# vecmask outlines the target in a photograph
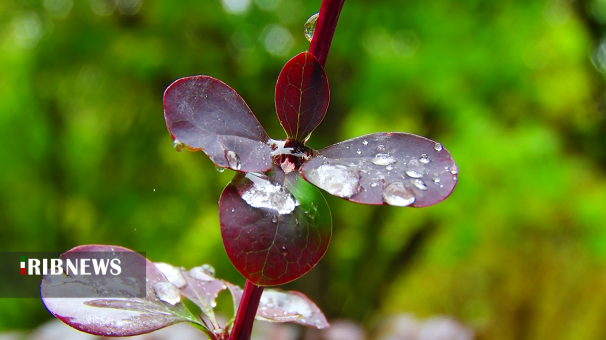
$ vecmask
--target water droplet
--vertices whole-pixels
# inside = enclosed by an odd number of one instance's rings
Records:
[[[375,182],[376,183],[371,183],[371,187],[375,187],[379,184]]]
[[[409,177],[416,178],[420,178],[424,175],[423,174],[418,172],[414,170],[406,170],[405,172]]]
[[[362,152],[361,151],[361,150],[358,149],[356,152],[359,156]]]
[[[365,146],[368,145],[368,141],[366,140],[365,140],[361,143]]]
[[[319,15],[319,13],[315,13],[305,22],[304,27],[304,35],[307,40],[311,42],[315,29]]]
[[[280,214],[289,214],[300,204],[287,189],[278,184],[274,184],[270,183],[266,176],[252,173],[247,173],[245,177],[252,181],[254,185],[240,195],[250,206],[257,208],[267,208],[275,210]]]
[[[214,308],[215,308],[217,304],[216,301],[213,300],[211,303],[211,307]]]
[[[287,248],[284,246],[281,247],[281,252],[284,257],[288,256],[289,252]]]
[[[205,272],[213,277],[215,276],[215,268],[212,266],[208,264],[203,264],[201,267]]]
[[[215,166],[216,171],[220,172],[221,173],[225,171],[225,168],[219,167],[220,166]]]
[[[235,212],[235,208],[232,208],[231,211],[232,213]]]
[[[186,146],[177,139],[174,139],[173,144],[174,149],[178,152],[181,152],[185,147]]]
[[[388,165],[387,167],[386,165],[386,170],[389,171],[393,170],[393,166],[392,165]]]
[[[295,225],[298,225],[299,223],[298,219],[295,219]]]
[[[422,154],[419,160],[421,163],[426,164],[427,164],[431,162],[431,160],[427,154]]]
[[[437,142],[436,142],[434,146],[434,149],[437,151],[441,151],[443,148],[442,144]]]
[[[360,177],[358,171],[342,165],[335,165],[325,164],[309,171],[305,175],[309,181],[320,188],[338,197],[350,197],[358,193],[360,189],[359,184]]]
[[[376,149],[379,152],[384,152],[386,149],[387,148],[383,145],[378,145]]]
[[[442,180],[438,177],[436,177],[432,179],[434,183],[440,183],[441,181]]]
[[[277,215],[274,215],[272,218],[272,222],[275,223],[279,222],[278,221],[278,219]]]
[[[410,205],[414,203],[416,199],[413,192],[409,188],[405,187],[403,183],[399,182],[393,182],[386,186],[384,190],[383,195],[384,202],[390,205],[397,206],[406,206]]]
[[[155,192],[155,188],[154,187],[152,191]]]
[[[458,172],[459,170],[457,165],[456,164],[452,166],[451,166],[450,170],[451,174],[455,175],[459,173]]]
[[[208,265],[204,265],[204,266],[202,266],[191,268],[188,272],[189,275],[194,278],[201,281],[211,281],[215,280],[214,275],[214,268],[213,268]],[[205,266],[209,266],[213,270],[211,271],[207,270]]]
[[[239,170],[241,169],[241,165],[239,156],[235,152],[230,150],[231,151],[225,151],[225,157],[228,162],[230,168],[234,170]]]
[[[155,284],[154,283],[153,288],[155,293],[158,299],[171,305],[175,305],[180,302],[180,295],[181,297],[180,290],[175,285],[169,282],[159,282]]]
[[[416,187],[421,190],[427,190],[427,187],[425,183],[422,179],[413,179],[411,181],[415,187]]]
[[[187,283],[186,279],[182,274],[180,269],[176,267],[166,263],[159,262],[155,262],[154,264],[156,268],[160,270],[164,275],[170,283],[174,284],[176,287],[180,288],[184,287]]]
[[[396,163],[396,159],[388,154],[385,154],[379,153],[375,155],[375,157],[370,161],[374,164],[382,166],[390,165]]]

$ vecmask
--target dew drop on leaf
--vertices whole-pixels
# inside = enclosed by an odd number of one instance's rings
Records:
[[[319,15],[319,13],[315,13],[305,22],[304,27],[304,34],[306,39],[310,42],[312,40],[315,29]]]
[[[220,167],[216,166],[215,169],[219,172],[221,173],[225,171],[225,168]]]
[[[421,178],[423,175],[420,173],[414,170],[406,170],[405,172],[407,176],[414,178]]]
[[[271,183],[267,180],[251,173],[249,173],[245,176],[253,182],[253,186],[241,194],[242,199],[247,202],[251,206],[257,208],[267,208],[275,210],[280,214],[289,214],[301,203],[294,198],[290,192],[280,185]]]
[[[352,196],[358,193],[360,189],[359,185],[360,177],[358,171],[342,165],[333,165],[325,164],[308,172],[307,179],[313,184],[335,196],[347,198]]]
[[[169,282],[173,284],[179,288],[183,288],[187,283],[186,279],[182,274],[180,269],[174,266],[164,263],[158,262],[153,263],[158,269],[162,272]]]
[[[438,142],[436,142],[434,146],[434,149],[437,151],[441,151],[443,148],[442,144]]]
[[[278,221],[278,218],[275,214],[272,218],[272,222],[275,223],[279,222]]]
[[[410,182],[412,182],[414,186],[421,190],[427,190],[427,187],[425,183],[422,179],[414,179]]]
[[[455,175],[459,173],[458,172],[459,170],[457,165],[453,165],[450,169],[451,174]]]
[[[379,153],[375,155],[375,156],[371,161],[372,163],[377,165],[384,166],[390,165],[396,163],[396,159],[390,155],[386,154]]]
[[[208,264],[203,264],[201,267],[206,273],[213,277],[215,276],[215,268],[212,266]]]
[[[414,203],[416,199],[413,192],[409,188],[405,187],[402,182],[393,182],[386,186],[384,190],[383,195],[384,202],[390,205],[397,206],[407,206]]]
[[[281,247],[281,252],[284,257],[288,256],[289,252],[287,248],[284,246]]]
[[[181,297],[180,291],[175,285],[169,282],[159,282],[154,284],[153,288],[155,293],[159,300],[160,300],[174,306],[175,305],[180,302],[180,295]]]
[[[384,145],[378,145],[376,149],[379,152],[384,152],[386,149]]]
[[[432,161],[431,160],[427,154],[422,154],[419,160],[419,161],[424,164],[428,164]]]
[[[174,139],[173,144],[174,149],[178,152],[181,152],[185,146],[185,145],[178,140],[179,139]]]
[[[201,281],[211,281],[215,280],[214,275],[214,268],[211,267],[213,271],[209,271],[203,266],[198,266],[200,267],[195,267],[190,269],[188,272],[189,275],[194,278]]]
[[[368,141],[366,140],[365,140],[361,143],[365,146],[368,145]]]
[[[230,168],[234,170],[239,170],[241,169],[241,165],[239,156],[235,152],[230,150],[231,151],[225,151],[225,157],[228,162]]]
[[[389,171],[393,170],[393,166],[392,165],[388,165],[387,167],[386,165],[386,170]]]
[[[355,152],[359,155],[362,153],[361,150],[358,150]]]

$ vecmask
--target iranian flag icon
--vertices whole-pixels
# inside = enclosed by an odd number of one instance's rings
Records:
[[[23,256],[21,256],[21,275],[25,275],[25,257]]]

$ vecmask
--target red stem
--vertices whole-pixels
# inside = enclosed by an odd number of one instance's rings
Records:
[[[244,290],[237,312],[231,334],[230,335],[229,340],[249,340],[251,335],[253,324],[263,290],[263,287],[258,286],[247,280],[245,284]]]
[[[325,68],[326,61],[337,24],[340,14],[342,8],[345,0],[323,0],[314,32],[312,40],[310,45],[309,52],[314,55],[320,64]]]

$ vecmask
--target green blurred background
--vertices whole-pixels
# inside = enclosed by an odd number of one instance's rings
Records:
[[[285,288],[301,290],[315,300],[330,318],[350,318],[370,329],[386,315],[408,311],[422,317],[447,314],[472,327],[480,339],[606,339],[606,100],[606,43],[601,45],[606,26],[606,0],[409,0],[348,1],[343,9],[326,67],[331,87],[331,104],[325,120],[308,143],[317,149],[348,138],[379,131],[401,131],[420,134],[444,143],[460,166],[459,182],[449,200],[425,209],[362,206],[326,196],[334,216],[333,239],[326,256],[313,271]],[[146,252],[149,259],[190,267],[204,263],[215,265],[218,276],[239,284],[244,283],[227,258],[220,239],[217,200],[233,172],[219,173],[203,153],[175,153],[163,119],[162,92],[175,78],[205,73],[222,80],[239,92],[274,139],[285,135],[275,115],[273,97],[276,78],[285,61],[309,46],[302,33],[304,20],[319,10],[321,0],[1,0],[0,11],[0,251],[63,251],[80,244],[115,244]],[[30,329],[51,317],[37,299],[1,299],[0,304],[0,330]],[[228,298],[222,297],[219,308],[231,314]]]

